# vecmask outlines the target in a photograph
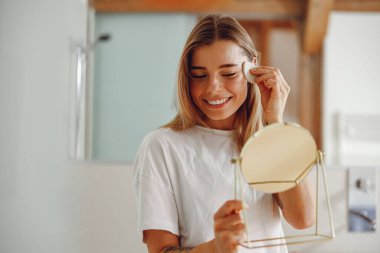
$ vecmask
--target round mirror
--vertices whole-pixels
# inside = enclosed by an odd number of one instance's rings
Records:
[[[252,187],[257,190],[269,193],[281,192],[289,189],[295,186],[305,178],[315,163],[317,159],[318,152],[315,141],[311,134],[304,128],[299,125],[292,123],[281,123],[270,125],[260,130],[251,137],[244,145],[241,152],[241,168],[243,176]]]

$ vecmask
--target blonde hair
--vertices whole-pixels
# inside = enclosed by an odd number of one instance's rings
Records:
[[[209,45],[218,40],[229,40],[238,44],[243,50],[248,58],[251,62],[255,56],[258,61],[259,56],[250,37],[244,28],[240,25],[236,19],[227,16],[213,15],[208,15],[199,21],[190,34],[185,44],[180,60],[177,79],[177,115],[170,122],[163,126],[177,131],[181,131],[192,127],[198,124],[207,126],[204,120],[206,116],[200,111],[191,98],[189,89],[190,79],[190,74],[189,67],[191,66],[192,56],[195,50],[200,47],[205,45]],[[247,97],[245,101],[236,113],[234,125],[234,135],[237,145],[240,150],[249,137],[263,125],[263,117],[260,93],[256,85],[248,85]]]

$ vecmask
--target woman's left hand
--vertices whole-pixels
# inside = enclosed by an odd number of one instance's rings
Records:
[[[290,91],[290,87],[289,86],[283,77],[279,69],[274,67],[266,66],[260,66],[249,71],[256,76],[255,81],[258,86],[260,90],[263,109],[265,121],[267,123],[282,122],[282,118],[287,98]]]

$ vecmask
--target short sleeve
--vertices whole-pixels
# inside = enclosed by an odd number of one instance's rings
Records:
[[[168,231],[179,236],[178,225],[178,214],[174,195],[169,173],[170,168],[168,168],[165,159],[168,159],[164,143],[160,140],[156,134],[149,134],[143,141],[137,153],[134,163],[133,180],[137,203],[138,223],[138,230],[141,234],[144,230],[155,229]]]

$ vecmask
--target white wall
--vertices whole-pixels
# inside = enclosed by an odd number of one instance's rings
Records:
[[[338,112],[349,114],[380,114],[380,81],[378,77],[380,68],[380,13],[348,13],[334,12],[330,17],[328,32],[324,46],[323,75],[323,150],[327,155],[327,174],[330,191],[330,195],[336,234],[336,238],[330,242],[318,244],[313,244],[292,248],[292,252],[340,252],[351,253],[356,252],[371,253],[378,252],[380,245],[380,230],[378,225],[376,233],[348,233],[347,188],[347,168],[351,165],[364,165],[355,160],[355,164],[342,165],[337,163],[330,157],[335,155],[334,144],[336,138],[334,130],[334,115]],[[377,189],[377,221],[379,221],[380,211],[380,172],[378,168],[376,177]],[[376,165],[380,168],[380,164]]]
[[[86,1],[74,0],[61,1],[57,0],[20,1],[8,0],[0,0],[0,253],[11,253],[92,252],[145,252],[136,231],[136,217],[134,199],[131,188],[131,168],[117,165],[89,164],[75,162],[68,160],[70,91],[69,62],[69,40],[83,41],[85,37]]]
[[[358,165],[366,163],[370,164],[370,160],[376,165],[380,165],[380,146],[370,142],[363,143],[357,142],[355,150],[350,151],[348,145],[342,148],[341,144],[344,140],[337,135],[336,130],[336,115],[341,114],[376,115],[380,118],[380,80],[379,76],[380,66],[380,13],[335,13],[331,16],[330,23],[325,45],[324,64],[323,70],[324,74],[323,83],[324,81],[323,122],[323,135],[324,149],[328,155],[328,162],[331,164],[344,163],[348,164],[358,163]],[[377,159],[366,156],[360,153],[372,153],[372,156],[377,156]],[[375,130],[376,138],[380,140],[380,133]],[[370,118],[362,121],[370,123]],[[369,129],[371,125],[364,127]],[[365,159],[359,159],[364,156]]]

